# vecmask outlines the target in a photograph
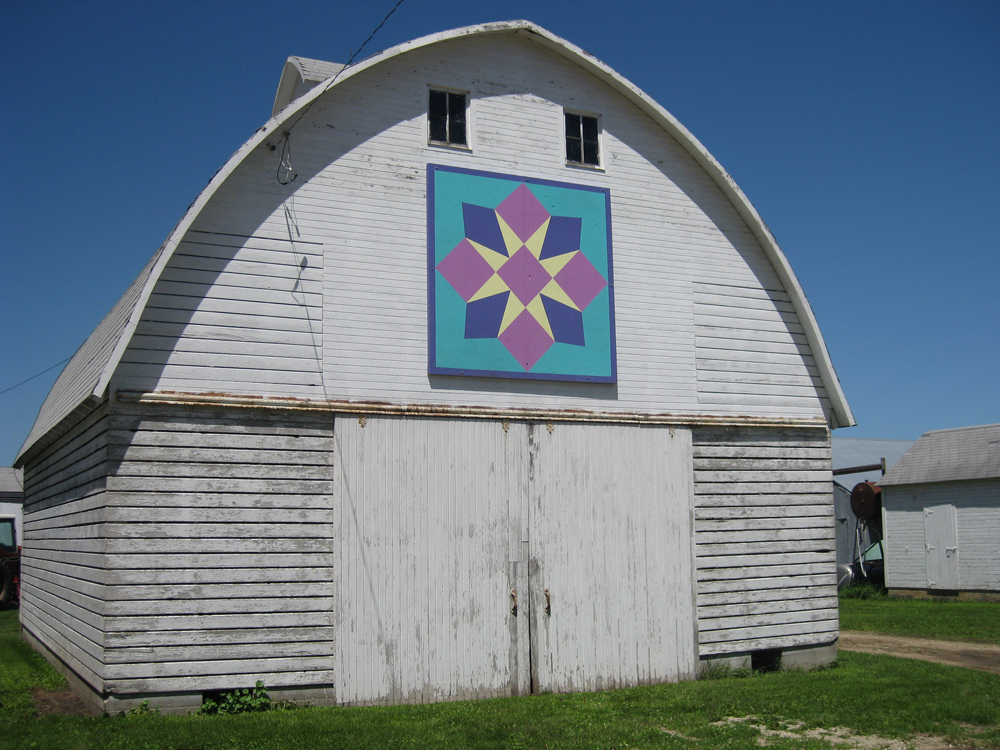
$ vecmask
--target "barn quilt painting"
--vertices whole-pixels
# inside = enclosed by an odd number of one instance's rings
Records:
[[[431,165],[428,170],[429,373],[434,374],[606,382],[616,382],[610,199],[609,191],[602,188]]]

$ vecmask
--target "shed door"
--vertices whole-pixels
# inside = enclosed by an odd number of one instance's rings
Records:
[[[529,521],[530,657],[534,692],[595,690],[694,677],[697,656],[691,530],[691,436],[688,430],[652,427],[555,424],[550,431],[545,425],[529,426]]]
[[[925,507],[924,512],[924,528],[926,556],[927,585],[929,589],[954,590],[959,589],[957,527],[955,506],[949,504]]]

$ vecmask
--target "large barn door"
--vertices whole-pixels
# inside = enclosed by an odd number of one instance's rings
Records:
[[[691,523],[691,434],[686,430],[658,427],[558,424],[529,426],[530,647],[533,691],[601,690],[694,676],[697,651],[693,585]]]
[[[950,504],[925,507],[924,512],[924,527],[926,554],[927,585],[929,589],[959,590],[957,528],[955,507]]]
[[[358,417],[337,418],[335,433],[334,559],[335,663],[336,700],[341,703],[413,703],[455,698],[482,698],[517,693],[521,684],[517,627],[510,591],[518,589],[514,559],[520,554],[521,536],[508,504],[520,504],[525,491],[520,475],[521,461],[506,458],[512,444],[520,455],[524,441],[500,429],[496,421]]]
[[[691,434],[681,428],[567,424],[551,425],[468,420],[341,417],[335,427],[334,549],[335,697],[339,703],[403,703],[552,691],[591,690],[694,677],[696,654],[691,517]]]

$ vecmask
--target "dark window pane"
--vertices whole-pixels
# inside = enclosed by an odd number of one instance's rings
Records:
[[[449,92],[437,91],[430,91],[428,114],[429,130],[429,137],[431,141],[451,144],[466,145],[467,136],[465,108],[466,104],[466,95]]]
[[[567,156],[567,160],[573,162],[582,162],[582,154],[581,143],[580,139],[567,137],[566,142]]]
[[[430,91],[429,114],[435,116],[446,117],[448,112],[447,93],[439,91]]]
[[[586,140],[583,143],[584,156],[583,161],[584,163],[597,166],[599,163],[598,142]]]
[[[580,138],[581,134],[580,116],[575,114],[565,113],[565,125],[567,138],[573,137]]]
[[[598,127],[597,118],[591,117],[582,117],[583,140],[596,142],[598,138]]]
[[[465,94],[449,94],[448,109],[449,117],[455,121],[465,122]]]
[[[429,136],[432,141],[447,142],[447,121],[445,117],[432,115],[429,118]]]

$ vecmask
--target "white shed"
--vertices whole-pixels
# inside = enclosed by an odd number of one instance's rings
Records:
[[[1000,424],[987,425],[926,432],[878,483],[883,489],[886,559],[886,585],[895,595],[958,595],[964,598],[1000,598]]]
[[[276,695],[342,704],[413,702],[606,688],[694,678],[706,659],[745,663],[763,651],[804,666],[834,659],[838,634],[829,430],[854,423],[814,317],[789,264],[751,204],[705,148],[662,107],[593,56],[527,21],[457,29],[400,45],[347,68],[292,57],[284,68],[273,117],[216,174],[130,288],[59,376],[21,452],[27,497],[22,622],[25,636],[65,672],[96,709],[117,711],[145,698],[163,707],[196,707],[204,692],[263,683]]]

